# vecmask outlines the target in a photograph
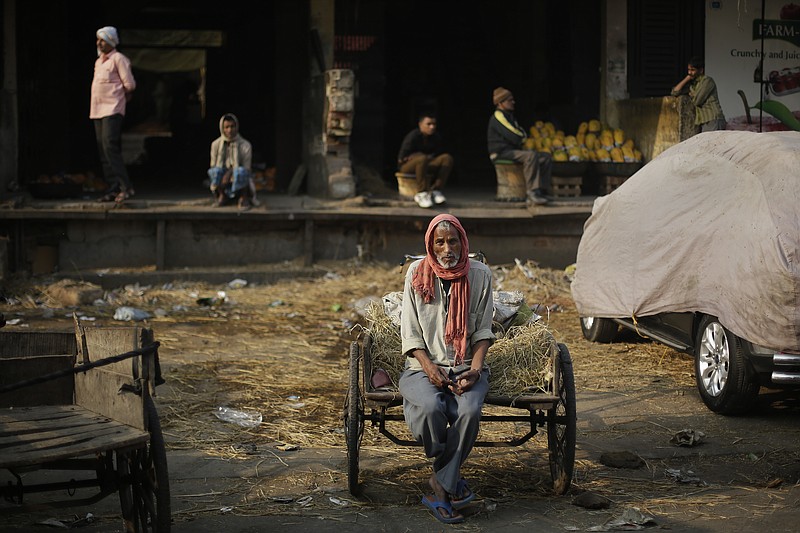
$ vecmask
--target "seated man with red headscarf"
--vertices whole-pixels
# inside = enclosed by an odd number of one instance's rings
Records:
[[[424,496],[422,501],[439,521],[446,523],[461,523],[465,519],[458,511],[476,497],[460,474],[461,466],[468,456],[477,437],[483,402],[489,387],[488,370],[484,365],[485,356],[495,337],[491,330],[493,313],[492,276],[490,269],[481,262],[469,259],[469,243],[465,232],[458,219],[451,215],[441,213],[431,221],[425,236],[426,257],[411,264],[406,276],[401,319],[402,352],[406,355],[406,367],[398,383],[402,394],[405,419],[414,437],[423,444],[427,456],[433,459],[433,474],[429,481],[434,494]]]

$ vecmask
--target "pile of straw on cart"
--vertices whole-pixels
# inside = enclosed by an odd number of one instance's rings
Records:
[[[496,340],[487,354],[486,363],[491,368],[489,393],[512,397],[543,391],[549,391],[552,374],[551,356],[558,351],[556,340],[546,326],[539,321],[532,321],[522,325],[512,327]],[[387,314],[384,304],[380,302],[373,302],[367,309],[368,330],[372,338],[371,355],[371,365],[373,370],[381,368],[387,371],[395,386],[404,367],[406,358],[401,352],[400,329],[395,318]]]

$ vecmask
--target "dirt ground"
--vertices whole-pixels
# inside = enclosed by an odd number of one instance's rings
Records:
[[[627,333],[608,346],[584,341],[565,273],[526,263],[494,265],[495,289],[522,291],[530,307],[539,304],[544,319],[558,340],[568,346],[573,359],[578,401],[578,428],[575,475],[567,496],[551,494],[545,434],[518,448],[477,448],[464,469],[480,499],[464,528],[489,527],[496,507],[533,505],[565,530],[609,530],[608,522],[635,508],[652,520],[648,525],[679,530],[721,531],[735,519],[744,530],[767,523],[774,531],[794,531],[800,482],[800,404],[795,396],[765,390],[755,413],[735,418],[713,415],[703,405],[696,391],[691,357]],[[345,444],[341,419],[347,380],[349,343],[363,335],[363,319],[357,311],[369,300],[403,288],[398,266],[350,261],[316,265],[316,273],[265,286],[234,280],[225,285],[175,282],[164,286],[128,285],[108,292],[91,304],[66,308],[50,297],[46,280],[17,281],[4,287],[0,307],[13,328],[70,330],[74,311],[87,323],[121,324],[112,318],[117,308],[128,306],[151,315],[141,323],[154,329],[167,384],[158,388],[158,406],[169,453],[194,452],[232,464],[257,460],[256,468],[285,464],[293,454],[311,450],[340,457]],[[347,493],[346,463],[339,459],[335,468],[273,469],[268,477],[255,476],[199,496],[173,489],[173,518],[178,525],[227,508],[237,516],[268,514],[338,516],[346,505],[363,510],[390,507],[420,510],[419,497],[425,490],[430,465],[418,449],[395,446],[371,427],[366,428],[361,451],[364,494],[360,500]],[[219,406],[260,414],[263,421],[255,428],[245,428],[216,418]],[[604,464],[607,452],[628,452],[642,459],[638,468],[617,468]],[[679,447],[669,441],[677,432],[688,429],[705,433],[703,444]],[[587,492],[606,500],[609,508],[590,511],[572,500]],[[521,430],[509,423],[481,429],[488,435],[510,435]],[[296,504],[309,495],[323,493],[331,497],[311,509]]]

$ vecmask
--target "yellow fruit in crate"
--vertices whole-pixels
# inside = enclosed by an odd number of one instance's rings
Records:
[[[531,127],[530,130],[530,137],[533,138],[540,138],[541,136],[541,132],[535,127]]]
[[[548,132],[549,136],[554,137],[556,133],[555,125],[551,122],[546,122],[544,125],[544,129]]]
[[[633,139],[626,139],[622,146],[625,147],[627,147],[632,150],[634,149],[634,143]]]
[[[620,129],[615,129],[613,130],[613,134],[614,144],[617,146],[621,146],[625,141],[625,135],[624,130]]]
[[[555,137],[565,138],[566,135],[564,131],[562,130],[557,130],[555,134]]]
[[[577,133],[580,134],[584,134],[588,132],[588,126],[589,128],[588,122],[581,122],[578,128]]]
[[[581,146],[580,148],[581,160],[592,160],[593,152],[586,147],[585,146]]]
[[[584,144],[588,149],[593,150],[597,148],[598,140],[596,134],[592,133],[588,133],[585,138]]]
[[[634,150],[634,161],[637,162],[641,162],[642,160],[642,152],[637,149],[638,150]]]
[[[609,162],[611,161],[611,157],[609,151],[603,148],[599,148],[595,150],[596,160],[602,162]]]
[[[589,121],[588,127],[588,131],[593,133],[597,133],[601,131],[603,129],[600,121],[596,119],[593,119]]]
[[[576,136],[571,135],[564,137],[564,143],[565,147],[569,148],[576,147],[578,143],[577,142]]]
[[[551,153],[551,149],[549,146],[545,146],[540,150],[538,150],[538,151],[546,153]]]
[[[543,147],[549,149],[551,148],[553,141],[553,139],[549,137],[543,137],[542,140]]]
[[[601,132],[599,137],[600,141],[600,144],[604,149],[609,150],[614,147],[614,141],[613,134],[611,130],[606,129]]]
[[[535,121],[534,125],[538,130],[542,130],[544,127],[544,122],[540,120],[536,120],[538,121]]]
[[[535,149],[538,151],[542,151],[545,145],[545,139],[541,137],[535,139]]]
[[[553,149],[557,149],[564,148],[564,143],[562,138],[560,137],[553,137],[551,145]]]
[[[624,162],[624,159],[622,151],[619,147],[615,147],[610,150],[610,156],[612,161],[614,162],[618,162],[619,163]]]
[[[625,144],[621,147],[622,154],[625,162],[631,162],[635,161],[635,157],[633,149],[629,146]]]
[[[563,150],[553,151],[553,157],[554,161],[563,162],[569,161],[567,152]]]
[[[576,139],[576,143],[581,146],[585,146],[585,143],[586,133],[578,132],[575,137]]]
[[[582,152],[581,148],[577,146],[574,146],[569,148],[567,152],[569,161],[580,161],[583,159]]]
[[[524,141],[523,145],[525,149],[527,149],[531,150],[536,148],[536,141],[534,138],[530,137]]]

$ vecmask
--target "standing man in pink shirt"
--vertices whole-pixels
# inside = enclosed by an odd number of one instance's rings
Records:
[[[95,63],[93,80],[91,90],[90,119],[94,121],[97,144],[105,178],[110,185],[108,191],[99,201],[112,202],[121,203],[135,194],[123,162],[121,146],[121,136],[122,124],[126,109],[126,103],[131,97],[136,85],[128,58],[116,50],[119,40],[118,33],[115,27],[107,26],[96,31],[96,42],[98,57]]]

